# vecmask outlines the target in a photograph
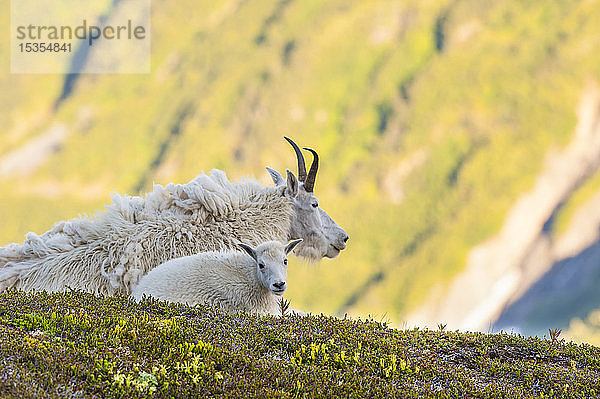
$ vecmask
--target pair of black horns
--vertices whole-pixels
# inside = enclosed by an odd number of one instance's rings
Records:
[[[310,148],[305,147],[302,149],[309,151],[313,154],[313,161],[310,168],[308,175],[306,171],[305,161],[302,153],[300,149],[293,140],[287,137],[284,137],[290,144],[293,148],[296,154],[298,163],[298,179],[304,183],[304,189],[308,192],[313,192],[317,173],[319,164],[319,160],[317,152]]]

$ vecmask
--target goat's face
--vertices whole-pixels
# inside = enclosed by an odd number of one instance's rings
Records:
[[[333,219],[320,207],[319,200],[312,192],[308,192],[303,188],[303,184],[300,184],[298,192],[296,196],[292,198],[295,211],[291,226],[290,238],[303,238],[303,243],[296,248],[295,254],[311,260],[317,261],[324,257],[330,258],[334,258],[338,256],[341,250],[345,249],[348,237],[345,231],[337,225]]]
[[[314,150],[304,148],[313,154],[314,158],[310,170],[307,175],[304,163],[304,159],[297,145],[291,140],[286,138],[296,152],[298,160],[299,177],[297,178],[291,171],[287,170],[287,177],[286,181],[277,171],[267,168],[276,185],[281,186],[285,185],[284,194],[290,198],[294,207],[294,214],[289,235],[290,239],[302,238],[304,242],[295,249],[295,254],[313,261],[317,261],[324,257],[331,258],[337,257],[342,249],[346,249],[346,242],[349,238],[347,234],[320,206],[319,201],[314,193],[314,185],[318,168],[318,155]]]
[[[254,248],[248,245],[241,243],[237,244],[254,259],[258,280],[264,288],[279,296],[283,295],[287,288],[287,256],[302,240],[300,239],[292,241],[286,245],[280,243],[276,241],[271,241],[263,243]]]

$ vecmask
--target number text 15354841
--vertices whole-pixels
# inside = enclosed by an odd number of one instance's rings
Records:
[[[72,51],[71,47],[71,43],[58,43],[34,42],[30,43],[29,42],[25,43],[19,43],[18,46],[20,52],[29,53],[33,52],[37,53],[50,52],[60,52],[69,53]]]

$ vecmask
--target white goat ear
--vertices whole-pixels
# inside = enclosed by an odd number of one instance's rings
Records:
[[[293,198],[297,196],[299,184],[297,179],[295,175],[288,169],[287,171],[286,169],[287,175],[287,186],[285,191],[287,195]]]
[[[299,243],[303,241],[303,239],[297,239],[292,241],[291,241],[286,245],[285,250],[286,255],[290,253]]]
[[[266,169],[269,173],[275,185],[276,186],[285,185],[285,181],[279,172],[269,167],[266,167]]]
[[[257,255],[255,250],[250,246],[246,244],[242,243],[237,243],[237,245],[241,247],[244,251],[256,261],[257,261]]]

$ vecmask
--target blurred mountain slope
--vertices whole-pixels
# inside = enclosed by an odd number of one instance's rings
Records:
[[[53,107],[63,91],[64,77],[0,74],[0,180],[0,242],[21,241],[25,231],[44,232],[54,221],[100,210],[112,190],[134,194],[151,189],[151,183],[186,182],[202,170],[221,168],[232,178],[251,174],[269,183],[264,166],[295,169],[294,155],[281,136],[292,136],[299,144],[317,149],[322,159],[316,190],[323,206],[350,234],[349,248],[338,259],[315,266],[291,262],[289,297],[296,308],[333,314],[378,315],[398,324],[432,295],[444,297],[450,283],[466,267],[468,251],[499,231],[510,208],[521,195],[531,189],[550,149],[562,150],[573,138],[579,97],[589,79],[600,79],[600,27],[592,16],[600,14],[600,1],[570,1],[536,4],[511,0],[485,4],[475,1],[262,1],[153,1],[152,5],[152,73],[148,75],[81,75],[57,109]],[[15,154],[58,127],[63,126],[64,133],[41,149],[34,169],[29,161],[2,169]],[[8,36],[0,39],[0,58],[8,64]],[[569,219],[575,210],[561,207],[559,218]],[[0,11],[4,20],[8,14],[8,1],[2,1]]]

